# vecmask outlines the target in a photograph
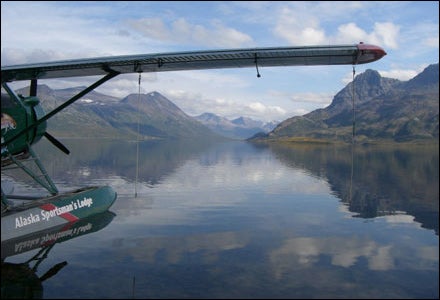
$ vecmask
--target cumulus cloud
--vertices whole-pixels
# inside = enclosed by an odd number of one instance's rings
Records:
[[[337,32],[334,37],[329,36],[329,40],[332,40],[338,43],[356,43],[361,42],[380,45],[389,49],[396,49],[399,47],[398,42],[400,31],[400,27],[390,22],[383,22],[385,23],[376,22],[372,31],[368,32],[358,26],[356,23],[350,22],[339,26]]]
[[[403,81],[407,81],[413,78],[418,74],[420,73],[420,70],[406,69],[391,69],[387,71],[379,71],[380,75],[383,77],[392,78],[397,79]]]
[[[265,121],[282,120],[291,114],[280,106],[274,105],[267,105],[258,101],[247,101],[239,96],[212,96],[212,94],[198,91],[199,92],[193,92],[186,89],[165,89],[161,92],[189,115],[196,116],[206,112],[211,112],[223,117],[231,119],[242,116]]]
[[[132,20],[128,22],[131,27],[146,37],[166,42],[177,42],[187,44],[195,44],[220,47],[238,47],[253,44],[253,39],[249,35],[230,27],[225,26],[220,22],[215,20],[211,22],[210,26],[206,26],[189,22],[184,18],[180,18],[167,25],[161,18],[144,18],[142,19]]]
[[[370,34],[373,43],[376,39],[378,44],[381,44],[386,47],[393,49],[397,49],[398,45],[397,41],[399,36],[400,27],[390,22],[386,22],[384,23],[375,23],[374,27],[374,31]]]
[[[373,30],[369,32],[362,28],[354,22],[343,23],[338,26],[336,31],[332,32],[330,27],[326,26],[327,31],[323,29],[320,21],[316,16],[315,10],[302,7],[300,5],[296,7],[290,7],[286,6],[280,9],[280,15],[273,30],[275,35],[287,41],[293,45],[314,45],[334,43],[357,43],[361,41],[368,43],[381,45],[390,49],[397,49],[400,27],[390,22],[378,22],[374,23]]]
[[[337,38],[337,40],[339,40],[343,41],[348,40],[352,41],[354,40],[363,41],[367,37],[367,33],[356,25],[357,24],[350,22],[352,23],[343,24],[338,27]]]
[[[211,94],[198,91],[191,91],[187,89],[171,88],[173,89],[165,88],[161,93],[163,94],[189,115],[196,116],[206,112],[210,112],[215,113],[221,116],[227,116],[233,112],[239,111],[240,104],[230,99],[225,98],[220,96],[216,97]]]
[[[153,39],[157,39],[163,41],[169,41],[172,37],[172,33],[160,18],[141,18],[143,19],[133,20],[128,23],[133,29],[139,32],[143,35]]]
[[[3,47],[1,53],[1,61],[2,65],[10,65],[28,63],[32,63],[53,61],[71,59],[75,57],[83,58],[92,57],[96,57],[103,56],[102,54],[94,51],[82,49],[64,50],[47,49],[35,48],[25,48],[7,47]]]
[[[274,34],[286,40],[293,45],[307,45],[322,44],[325,40],[325,34],[324,30],[320,28],[318,20],[308,15],[299,14],[294,10],[288,7],[281,8],[280,16],[274,29]]]
[[[247,108],[252,111],[260,115],[268,114],[271,115],[285,115],[286,111],[280,107],[278,106],[269,106],[259,102],[254,102],[247,105]]]

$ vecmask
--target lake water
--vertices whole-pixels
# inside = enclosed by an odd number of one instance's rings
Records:
[[[44,280],[43,275],[54,266],[58,266],[58,272],[40,283],[42,298],[356,298],[439,298],[439,146],[370,146],[300,145],[293,147],[278,145],[254,145],[244,142],[207,143],[168,141],[122,141],[77,139],[63,141],[72,152],[67,157],[43,140],[35,148],[59,189],[63,191],[87,185],[111,185],[119,195],[107,214],[91,222],[95,228],[82,235],[56,243],[40,261],[26,262],[41,250],[35,249],[5,258],[8,263],[35,265],[34,274]],[[35,193],[31,180],[20,179],[17,172],[4,177],[16,181],[15,192],[22,194]],[[13,290],[5,288],[2,264],[2,297]]]

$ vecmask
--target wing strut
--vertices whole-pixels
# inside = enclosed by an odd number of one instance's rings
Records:
[[[107,81],[120,74],[119,72],[111,71],[108,74],[73,97],[59,106],[31,125],[30,125],[19,132],[15,135],[1,143],[2,148],[5,144],[6,145],[15,140],[22,135],[35,128],[59,112],[79,99],[88,93]],[[2,85],[6,88],[6,81]]]
[[[30,91],[29,96],[37,96],[37,79],[32,79],[31,82],[30,87]]]

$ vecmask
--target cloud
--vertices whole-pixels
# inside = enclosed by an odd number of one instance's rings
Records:
[[[374,23],[374,29],[369,33],[359,27],[356,23],[351,22],[349,23],[341,24],[338,28],[336,33],[334,37],[330,37],[327,39],[339,43],[356,43],[363,42],[369,44],[374,44],[391,49],[395,49],[399,48],[398,41],[399,39],[400,27],[390,22],[380,23],[381,22]]]
[[[397,49],[398,45],[397,41],[399,36],[400,27],[390,22],[383,23],[374,23],[374,31],[368,36],[374,44],[376,40],[378,44],[393,49]]]
[[[287,112],[282,108],[278,106],[268,106],[263,104],[263,103],[258,102],[254,102],[247,105],[246,104],[246,108],[250,110],[250,114],[254,113],[260,115],[285,116]]]
[[[44,49],[40,48],[25,48],[7,47],[3,47],[1,54],[1,61],[2,65],[10,65],[28,63],[32,63],[54,61],[70,59],[77,57],[82,58],[103,56],[102,54],[94,51],[81,49],[69,50]]]
[[[423,40],[423,44],[429,47],[435,48],[439,48],[439,37],[437,36],[435,37],[433,37],[427,38]]]
[[[221,96],[213,97],[212,94],[207,93],[196,90],[192,91],[184,88],[176,88],[171,89],[167,88],[160,92],[173,102],[186,113],[192,116],[196,116],[206,112],[216,113],[218,115],[223,116],[227,116],[240,109],[238,103],[234,101]]]
[[[263,104],[259,102],[253,102],[255,103],[250,103],[248,106],[248,108],[256,112],[261,113],[265,111],[266,110],[266,106]]]
[[[329,93],[314,93],[310,92],[308,93],[298,93],[290,95],[289,99],[293,102],[298,103],[313,103],[322,105],[326,105],[330,104],[334,95]]]
[[[340,41],[344,41],[348,40],[352,41],[356,40],[359,41],[363,41],[367,37],[367,33],[356,25],[355,23],[347,23],[339,26],[338,29],[337,36],[336,40]]]
[[[172,33],[163,22],[160,18],[141,18],[143,19],[133,20],[127,23],[136,31],[140,32],[144,36],[162,41],[170,41],[172,38]]]
[[[196,116],[206,112],[210,112],[229,119],[236,118],[242,116],[264,121],[282,120],[286,118],[286,116],[290,116],[290,112],[277,105],[267,105],[258,101],[249,101],[251,100],[241,98],[240,95],[223,95],[213,96],[215,93],[204,92],[199,90],[189,91],[183,88],[181,89],[165,89],[160,92],[172,101],[186,113],[192,116]]]
[[[400,27],[391,22],[378,22],[374,23],[373,30],[369,32],[362,28],[354,22],[349,22],[337,21],[337,15],[342,19],[341,14],[349,10],[358,9],[362,7],[358,5],[347,7],[340,7],[336,6],[333,13],[329,13],[329,16],[322,22],[316,16],[320,9],[323,9],[322,4],[318,4],[317,6],[311,7],[301,5],[291,6],[285,6],[280,9],[279,17],[276,22],[273,31],[275,35],[287,41],[293,45],[314,45],[334,43],[340,43],[342,44],[362,42],[381,45],[390,49],[397,49]],[[331,26],[325,25],[329,18],[336,24],[341,23],[333,33]]]
[[[293,45],[310,45],[321,44],[325,42],[325,34],[324,30],[320,28],[318,20],[310,15],[299,14],[297,11],[288,7],[282,7],[279,18],[274,28],[274,34],[286,40]]]
[[[421,70],[401,69],[391,69],[387,71],[378,71],[382,77],[393,78],[403,81],[407,81],[413,78],[421,72]]]
[[[254,43],[252,38],[247,34],[233,28],[225,26],[219,21],[213,20],[209,27],[203,25],[191,23],[184,18],[179,18],[167,25],[161,18],[142,18],[144,19],[130,20],[128,23],[133,30],[137,31],[147,38],[155,39],[164,42],[171,43],[194,44],[219,47],[240,47],[246,45],[250,45]]]
[[[272,90],[268,94],[268,98],[272,103],[274,102],[278,103],[283,106],[283,114],[279,113],[280,117],[291,117],[305,114],[310,112],[318,108],[322,108],[327,106],[331,103],[335,93],[313,92],[300,92],[296,93],[290,92],[284,92]]]

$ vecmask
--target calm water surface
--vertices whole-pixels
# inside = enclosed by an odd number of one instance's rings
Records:
[[[111,185],[119,195],[108,213],[81,224],[84,233],[74,237],[62,239],[52,247],[45,249],[47,255],[38,261],[27,262],[42,248],[33,249],[4,258],[7,253],[2,247],[2,257],[6,263],[24,263],[33,268],[39,278],[43,298],[366,298],[439,298],[439,147],[403,146],[296,146],[257,146],[244,142],[229,142],[213,144],[174,142],[140,142],[139,158],[136,164],[137,143],[128,141],[92,140],[64,140],[72,155],[66,156],[44,141],[37,145],[37,151],[60,190],[67,190],[86,185]],[[15,191],[24,194],[34,192],[32,182],[20,179],[17,172],[5,177],[16,182]],[[58,265],[58,272],[45,280],[43,274]],[[2,264],[2,295],[13,290],[4,286]]]

